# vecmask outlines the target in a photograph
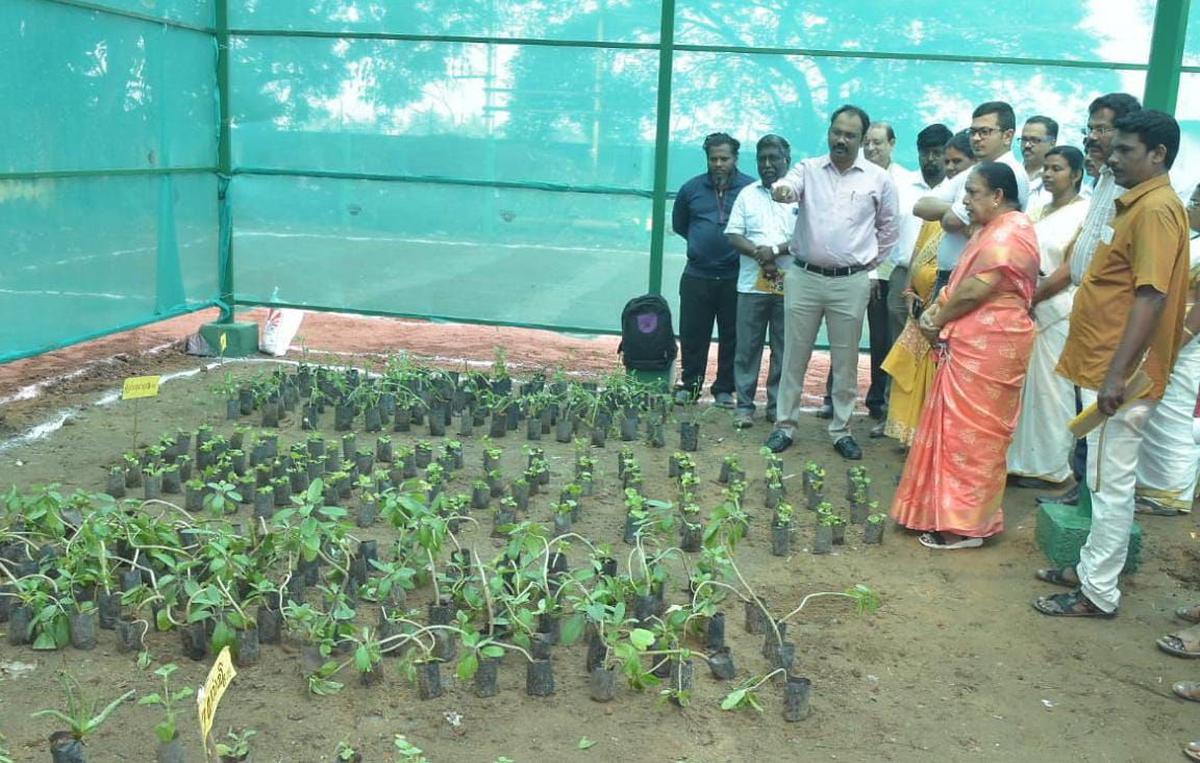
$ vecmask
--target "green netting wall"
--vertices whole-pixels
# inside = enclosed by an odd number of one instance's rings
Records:
[[[213,12],[209,3],[193,0],[153,3],[131,0],[94,3],[95,7],[138,12],[142,19],[40,0],[5,0],[0,5],[0,44],[7,62],[0,82],[0,230],[7,249],[0,265],[0,361],[40,352],[57,346],[211,305],[217,297],[217,227],[215,46],[211,33],[161,24],[155,18],[208,26]]]
[[[787,136],[797,157],[823,152],[828,113],[847,101],[896,126],[899,163],[915,168],[914,134],[932,120],[964,128],[974,103],[997,98],[1012,101],[1020,118],[1046,113],[1062,123],[1061,142],[1078,144],[1089,99],[1106,91],[1155,92],[1177,85],[1186,140],[1173,176],[1182,191],[1200,176],[1200,11],[1185,0],[1055,0],[1052,13],[1041,0],[1017,0],[999,5],[923,0],[887,4],[872,0],[676,0],[668,6],[646,0],[433,0],[414,2],[349,0],[5,0],[0,5],[0,39],[15,66],[1,75],[0,217],[11,251],[0,266],[0,361],[216,303],[275,303],[316,308],[611,332],[626,298],[659,287],[673,301],[684,258],[682,241],[655,220],[669,212],[671,191],[705,168],[699,142],[709,131],[726,130],[744,141],[743,169],[753,173],[752,142],[767,130]],[[227,40],[228,67],[218,66],[218,47]],[[1185,67],[1170,62],[1172,39]],[[221,141],[221,114],[230,127]]]

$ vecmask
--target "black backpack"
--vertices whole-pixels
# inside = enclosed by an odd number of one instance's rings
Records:
[[[677,347],[670,308],[666,300],[661,295],[647,294],[631,299],[624,307],[621,318],[622,336],[618,351],[622,355],[625,367],[631,370],[664,371],[670,368],[677,355]]]

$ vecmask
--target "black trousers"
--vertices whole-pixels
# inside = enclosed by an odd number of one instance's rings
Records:
[[[682,371],[680,381],[681,388],[688,390],[698,397],[702,392],[715,320],[719,339],[718,350],[717,376],[709,390],[714,396],[721,393],[734,394],[734,361],[736,348],[737,278],[713,279],[695,277],[684,274],[680,281],[680,305],[679,328]]]
[[[888,308],[888,281],[882,279],[879,283],[878,296],[873,295],[868,304],[866,316],[868,326],[871,363],[870,385],[865,400],[865,404],[872,415],[881,416],[886,412],[888,375],[880,368],[891,349],[894,339],[891,335],[890,316]],[[832,372],[827,375],[824,403],[831,406]]]

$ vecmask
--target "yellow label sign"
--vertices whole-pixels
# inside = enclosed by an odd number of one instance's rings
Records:
[[[228,686],[236,675],[231,656],[230,650],[227,645],[220,652],[208,675],[204,685],[197,693],[197,701],[202,739],[207,750],[208,739],[219,702]]]
[[[226,350],[228,345],[228,340],[226,332],[221,332],[219,340],[219,349],[222,356]]]
[[[160,376],[152,376],[132,377],[128,378],[124,381],[121,398],[125,400],[157,396],[159,392]]]

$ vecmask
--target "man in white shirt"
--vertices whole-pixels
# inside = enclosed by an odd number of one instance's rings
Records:
[[[962,172],[949,183],[944,183],[918,202],[913,213],[925,220],[940,221],[945,231],[938,253],[938,279],[935,293],[945,286],[967,242],[970,219],[964,204],[965,185],[970,173]],[[1025,210],[1029,196],[1029,180],[1023,165],[1015,156],[1011,148],[1015,132],[1015,113],[1007,102],[995,101],[981,104],[973,112],[970,132],[972,149],[979,162],[991,161],[1005,163],[1011,167],[1016,177],[1020,207]]]
[[[1031,215],[1051,200],[1051,194],[1043,187],[1042,170],[1047,152],[1056,145],[1059,128],[1058,122],[1048,116],[1036,115],[1028,119],[1023,127],[1020,139],[1021,157],[1029,180],[1030,196],[1026,211]]]
[[[908,308],[903,294],[909,285],[909,267],[915,246],[923,221],[912,213],[920,198],[930,193],[945,179],[946,171],[945,147],[954,135],[945,124],[936,123],[923,128],[917,135],[916,141],[920,168],[920,173],[913,173],[908,186],[901,186],[897,180],[900,205],[902,215],[900,240],[888,259],[894,264],[888,287],[888,310],[893,342],[903,330],[908,318]]]
[[[788,172],[791,163],[790,144],[780,135],[768,134],[758,140],[756,152],[759,181],[743,188],[735,199],[725,231],[731,245],[740,255],[734,376],[736,399],[735,427],[741,429],[752,426],[764,340],[769,331],[770,355],[767,385],[766,421],[776,421],[778,392],[784,349],[784,321],[783,274],[791,259],[787,245],[795,228],[798,204],[774,202],[770,186]]]

